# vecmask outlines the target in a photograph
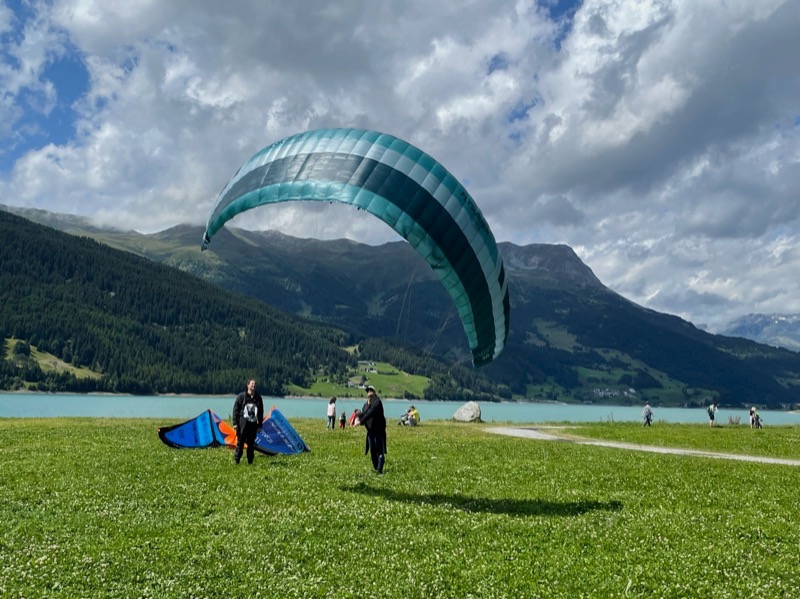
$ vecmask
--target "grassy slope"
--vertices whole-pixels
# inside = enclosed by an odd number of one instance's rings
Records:
[[[430,378],[406,373],[387,363],[381,362],[374,362],[376,373],[368,372],[362,363],[351,373],[350,380],[359,385],[362,376],[366,378],[368,383],[376,387],[379,395],[387,397],[404,397],[406,390],[418,397],[424,397],[424,391],[429,384]],[[288,393],[294,395],[328,397],[332,396],[341,397],[366,397],[362,389],[349,387],[321,380],[317,380],[310,388],[303,388],[296,385],[287,385]]]
[[[418,397],[423,397],[430,380],[426,377],[406,373],[387,363],[375,362],[378,373],[367,372],[362,365],[351,373],[351,381],[360,382],[361,375],[365,376],[370,384],[376,386],[380,394],[389,397],[404,397],[406,390]],[[35,346],[31,346],[31,356],[43,371],[71,372],[76,378],[99,378],[103,375],[84,367],[78,367],[64,362],[52,354],[38,350]],[[365,397],[363,390],[351,388],[318,379],[309,389],[293,385],[287,385],[288,393],[292,395],[310,396]],[[14,338],[4,339],[4,359],[14,359],[13,348],[19,340]]]
[[[363,430],[325,432],[323,419],[298,419],[294,424],[313,452],[294,457],[258,458],[254,467],[233,467],[230,449],[173,450],[158,441],[155,421],[85,419],[11,420],[0,425],[0,517],[5,525],[0,540],[0,596],[216,597],[223,596],[300,597],[467,597],[676,597],[699,596],[763,597],[800,595],[800,573],[795,566],[800,529],[795,496],[800,480],[800,468],[652,454],[504,437],[482,433],[482,427],[430,421],[415,429],[390,427],[387,475],[374,477],[363,453]],[[699,426],[653,428],[679,445],[686,428],[698,439],[710,431]],[[800,428],[760,430],[788,435],[798,444]],[[730,430],[744,438],[754,431],[742,427]],[[719,436],[706,436],[712,449],[718,449]]]
[[[92,378],[97,379],[102,377],[101,373],[95,372],[86,367],[77,367],[71,364],[66,363],[50,353],[38,350],[35,346],[31,346],[31,356],[44,372],[69,372],[77,378]],[[4,340],[5,354],[5,359],[10,360],[14,358],[13,348],[19,340],[12,337]]]

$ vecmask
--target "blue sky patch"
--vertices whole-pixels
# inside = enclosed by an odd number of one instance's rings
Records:
[[[503,53],[499,53],[491,57],[487,70],[487,75],[489,75],[496,71],[501,70],[507,70],[508,66],[508,60],[507,56]]]
[[[571,20],[575,12],[582,4],[583,0],[540,0],[539,5],[546,9],[549,15],[552,20],[559,20],[563,18],[567,18]]]
[[[54,105],[50,106],[50,101],[40,87],[20,89],[16,95],[6,92],[3,96],[18,109],[20,116],[13,124],[14,136],[0,142],[0,171],[8,171],[19,158],[28,152],[45,146],[50,143],[62,146],[74,137],[76,120],[78,116],[73,107],[75,102],[89,90],[89,73],[79,54],[68,45],[64,53],[45,65],[39,77],[39,83],[50,82],[56,94]],[[19,60],[9,52],[9,46],[22,43],[26,24],[35,14],[27,3],[12,0],[9,4],[15,15],[13,29],[1,37],[0,60],[13,70],[18,70],[22,66]]]
[[[574,15],[581,6],[584,0],[539,0],[538,3],[547,13],[549,18],[560,25],[558,33],[554,39],[554,43],[557,50],[561,50],[561,45],[572,30]]]
[[[83,62],[75,55],[69,55],[47,66],[41,78],[51,81],[57,91],[57,101],[49,115],[41,115],[45,121],[43,125],[50,134],[49,142],[61,145],[74,136],[77,115],[73,108],[74,103],[89,90],[89,74]]]
[[[532,108],[541,103],[541,98],[537,96],[529,102],[519,102],[510,112],[507,117],[507,122],[512,123],[518,121],[527,119],[529,113]]]

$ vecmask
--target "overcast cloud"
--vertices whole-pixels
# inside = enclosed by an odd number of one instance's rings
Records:
[[[428,0],[314,2],[171,0],[70,0],[39,3],[13,0],[0,7],[0,203],[89,216],[104,224],[150,232],[182,223],[204,225],[219,190],[252,153],[290,134],[319,127],[355,126],[385,131],[413,143],[437,158],[467,186],[501,242],[569,244],[605,284],[636,303],[720,330],[732,318],[751,312],[800,313],[800,2],[796,0],[637,0],[432,2]],[[395,238],[389,229],[344,207],[258,209],[236,220],[238,227],[274,228],[297,236],[346,237],[373,244]]]

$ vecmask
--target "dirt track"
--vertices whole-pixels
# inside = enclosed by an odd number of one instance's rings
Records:
[[[580,439],[558,436],[558,427],[546,427],[547,432],[543,432],[543,427],[533,428],[491,427],[484,430],[492,433],[540,440],[565,442],[570,443],[657,453],[683,455],[710,458],[795,466],[800,466],[800,460],[708,452],[696,450],[651,446],[611,441]]]

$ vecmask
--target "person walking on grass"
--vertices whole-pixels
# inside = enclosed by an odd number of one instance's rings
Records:
[[[335,396],[330,398],[329,403],[327,407],[327,417],[326,430],[335,430],[336,410],[336,403],[337,399]]]
[[[707,411],[709,418],[709,427],[714,427],[715,415],[717,411],[717,406],[714,402],[712,404],[708,406]]]
[[[370,454],[374,470],[382,476],[385,461],[386,447],[386,422],[383,405],[373,386],[366,386],[367,401],[364,405],[360,417],[360,423],[367,429],[365,453]]]
[[[247,447],[246,453],[248,464],[253,464],[255,452],[255,443],[256,435],[263,422],[264,415],[263,400],[256,388],[256,383],[255,379],[250,379],[247,384],[246,390],[242,392],[236,397],[232,414],[236,432],[236,445],[234,453],[234,462],[238,465],[242,456],[245,443]]]
[[[750,428],[762,428],[762,420],[758,411],[754,405],[750,409]]]
[[[648,400],[645,404],[642,415],[643,426],[650,426],[653,418],[653,413]]]

